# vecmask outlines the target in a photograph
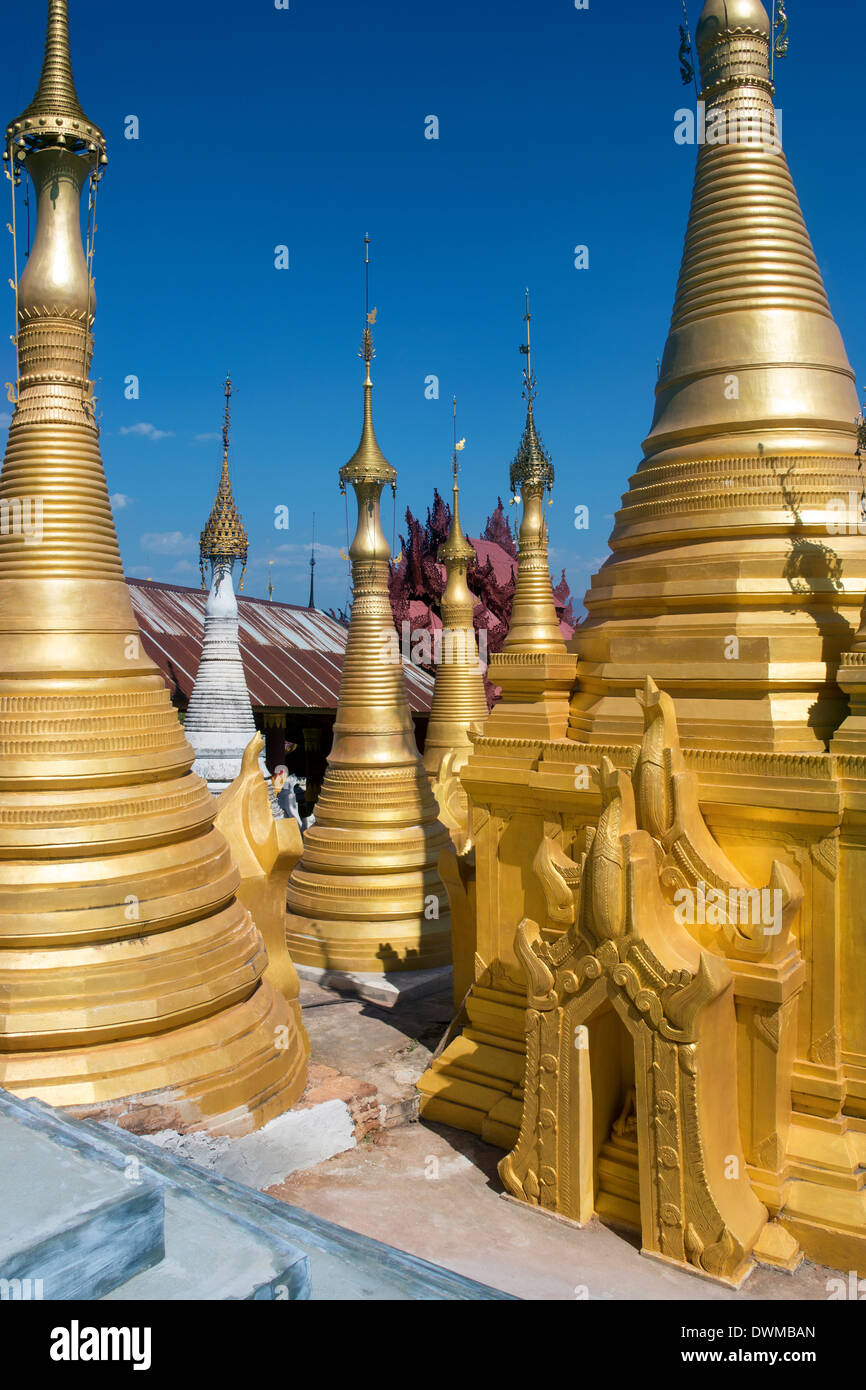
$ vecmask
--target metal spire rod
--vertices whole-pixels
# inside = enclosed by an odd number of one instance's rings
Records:
[[[531,413],[536,393],[534,387],[534,380],[531,363],[531,330],[530,293],[527,286],[525,293],[526,297],[526,311],[523,319],[526,324],[526,343],[521,345],[520,352],[526,356],[527,360],[524,370],[525,389],[523,393],[528,405],[528,409]]]
[[[458,460],[457,437],[457,404],[455,395],[452,402],[453,408],[453,482],[455,491],[458,486]]]
[[[314,511],[313,519],[312,541],[310,563],[311,576],[310,581],[310,591],[308,607],[311,609],[315,609],[314,582],[314,572],[316,564],[315,552],[316,544],[316,514]]]
[[[373,346],[372,329],[375,324],[377,309],[370,310],[370,238],[368,233],[365,237],[365,322],[361,355],[367,366],[367,373],[366,384],[370,384],[370,364],[375,354]]]
[[[232,385],[230,375],[231,374],[227,373],[225,388],[225,397],[226,401],[225,412],[225,418],[222,432],[223,436],[224,452],[227,458],[229,449],[230,425],[230,400],[232,393]]]
[[[681,42],[679,56],[681,74],[683,85],[689,85],[689,82],[693,82],[696,94],[696,99],[700,101],[700,92],[697,77],[694,49],[690,29],[686,0],[682,0],[683,17],[684,22],[680,29],[681,35]]]

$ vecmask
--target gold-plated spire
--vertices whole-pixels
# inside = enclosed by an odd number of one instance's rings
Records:
[[[444,757],[453,751],[451,771],[456,772],[466,761],[471,751],[470,728],[485,721],[488,713],[482,666],[479,660],[473,621],[475,601],[467,583],[468,566],[475,560],[475,550],[462,532],[459,511],[459,458],[462,443],[457,439],[457,398],[453,402],[453,509],[448,536],[439,548],[438,559],[445,565],[447,580],[441,603],[443,630],[436,636],[441,645],[436,662],[434,691],[425,743],[424,764],[431,776],[437,773]]]
[[[857,624],[857,600],[866,585],[866,557],[859,537],[832,534],[832,503],[857,489],[856,424],[859,408],[852,371],[830,307],[781,144],[769,64],[770,20],[761,0],[707,0],[696,33],[705,111],[692,202],[670,330],[657,384],[655,411],[642,461],[617,514],[609,559],[594,577],[586,601],[589,617],[575,634],[583,681],[573,703],[571,731],[576,738],[611,744],[641,734],[631,692],[649,671],[675,698],[683,743],[772,751],[821,751],[844,714],[846,704],[835,680],[839,658]]]
[[[64,146],[77,153],[86,149],[101,156],[105,156],[105,138],[101,130],[87,117],[78,100],[71,63],[67,0],[49,0],[44,60],[39,83],[34,97],[22,114],[7,126],[7,142],[13,142],[21,149],[55,145]]]
[[[240,559],[242,567],[238,590],[243,591],[243,582],[248,554],[248,538],[233,497],[229,471],[230,403],[232,392],[231,377],[227,375],[225,386],[225,415],[222,433],[223,441],[223,456],[220,480],[215,501],[200,538],[200,561],[202,588],[206,587],[206,565],[209,561],[212,568],[232,568],[235,561]]]
[[[524,321],[526,325],[526,343],[520,347],[525,357],[523,396],[527,403],[527,414],[524,434],[517,454],[511,465],[510,476],[511,490],[516,502],[517,495],[528,484],[533,490],[540,485],[543,491],[552,489],[555,478],[552,463],[537,433],[534,416],[534,402],[537,396],[537,386],[531,363],[531,320],[529,291],[527,287]]]
[[[556,614],[548,563],[548,536],[543,507],[545,493],[552,491],[554,480],[553,464],[538,435],[534,415],[534,403],[537,396],[536,379],[532,371],[530,326],[531,322],[529,292],[527,288],[525,316],[527,342],[520,349],[525,358],[523,396],[527,403],[525,429],[517,454],[511,465],[510,482],[513,495],[519,492],[523,505],[523,516],[519,532],[518,574],[510,625],[504,648],[506,652],[530,651],[565,653],[565,646]]]
[[[548,536],[543,504],[554,483],[554,468],[537,432],[534,411],[537,389],[531,361],[530,302],[527,288],[525,316],[527,342],[520,347],[526,361],[523,373],[526,422],[519,450],[511,466],[510,479],[514,500],[523,500],[523,514],[519,531],[518,570],[510,624],[503,651],[490,657],[489,680],[502,688],[502,699],[492,710],[490,732],[504,737],[519,733],[557,738],[564,737],[568,721],[568,696],[575,677],[576,659],[567,651],[557,618],[548,563]]]
[[[382,485],[389,484],[393,487],[396,482],[397,472],[384,457],[377,440],[373,422],[371,364],[375,356],[373,332],[378,312],[376,308],[370,311],[369,277],[370,255],[370,236],[365,236],[365,320],[361,350],[359,355],[365,364],[364,397],[362,432],[357,451],[339,473],[341,492],[345,492],[346,483],[379,481]]]
[[[287,938],[294,961],[308,967],[368,973],[423,969],[447,964],[450,957],[450,916],[436,863],[449,838],[437,818],[436,804],[417,748],[388,591],[389,547],[381,527],[380,498],[384,486],[396,483],[396,472],[381,452],[373,429],[370,364],[373,356],[372,330],[377,312],[369,308],[369,240],[365,238],[367,295],[362,357],[366,366],[364,413],[361,442],[351,460],[339,471],[341,491],[350,482],[357,498],[358,524],[349,552],[352,566],[353,600],[332,746],[316,812],[316,823],[304,835],[304,855],[289,879]]]
[[[158,670],[143,649],[123,573],[90,398],[89,370],[93,295],[81,240],[79,197],[96,163],[64,131],[81,119],[68,64],[66,5],[51,2],[46,63],[33,128],[14,148],[17,162],[37,187],[38,207],[34,246],[18,287],[19,392],[0,478],[0,507],[13,523],[0,529],[0,1087],[92,1113],[122,1114],[131,1129],[143,1109],[151,1122],[244,1132],[291,1106],[305,1084],[305,1053],[297,1015],[263,978],[267,959],[261,935],[235,894],[239,876],[224,838],[212,827],[216,808],[201,779],[191,774],[192,755]]]

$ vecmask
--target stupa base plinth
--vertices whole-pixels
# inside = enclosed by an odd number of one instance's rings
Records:
[[[308,969],[352,976],[379,976],[428,971],[451,966],[450,915],[446,912],[436,922],[436,933],[423,930],[431,924],[414,918],[391,921],[352,923],[330,919],[301,917],[289,911],[286,917],[286,940],[291,957],[299,974]]]
[[[842,1192],[835,1188],[812,1182],[795,1182],[791,1186],[788,1202],[778,1220],[798,1243],[807,1258],[817,1264],[854,1272],[861,1278],[866,1274],[866,1192]]]
[[[502,688],[502,698],[495,706],[485,726],[488,736],[498,738],[538,739],[548,741],[566,738],[570,712],[570,695],[577,673],[577,656],[567,652],[539,652],[505,651],[491,656],[488,674],[490,681]]]
[[[850,712],[833,736],[831,750],[834,754],[862,755],[866,753],[866,651],[843,653],[837,678],[840,686],[850,698]]]
[[[426,1120],[449,1125],[477,1135],[485,1141],[508,1152],[516,1143],[521,1123],[525,1061],[525,992],[507,981],[502,986],[485,984],[483,977],[471,989],[464,1002],[465,1024],[421,1077],[417,1085],[421,1095],[420,1114]]]
[[[246,1000],[204,1020],[173,1031],[101,1046],[0,1054],[0,1086],[23,1098],[36,1098],[81,1118],[110,1120],[133,1132],[147,1133],[169,1128],[182,1132],[205,1130],[215,1135],[241,1135],[257,1129],[296,1104],[306,1084],[308,1046],[298,1003],[290,1003],[265,982]]]

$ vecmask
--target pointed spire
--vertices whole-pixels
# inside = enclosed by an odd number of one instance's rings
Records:
[[[67,145],[74,150],[88,147],[104,156],[105,138],[101,130],[87,117],[78,100],[71,62],[67,0],[49,0],[44,60],[38,87],[32,101],[21,115],[8,126],[8,138],[20,137],[31,147],[53,144]]]
[[[200,538],[200,561],[203,589],[206,584],[206,562],[210,562],[212,568],[225,567],[231,569],[235,561],[239,559],[243,566],[238,590],[242,591],[248,552],[248,538],[233,497],[229,471],[230,403],[232,392],[231,375],[226,377],[225,392],[226,403],[223,430],[223,457],[220,481],[215,501],[207,522]]]
[[[315,609],[314,578],[314,574],[316,563],[316,514],[313,512],[313,531],[310,562],[310,590],[308,607],[312,610]]]
[[[519,492],[526,483],[539,484],[546,489],[552,489],[554,478],[553,466],[538,434],[534,419],[534,404],[537,394],[536,379],[532,371],[530,326],[531,320],[529,288],[526,292],[526,309],[524,320],[527,326],[526,336],[527,340],[520,350],[527,360],[523,371],[524,383],[523,396],[527,403],[526,425],[518,452],[511,465],[510,480],[512,494],[516,500]]]
[[[520,349],[525,358],[523,395],[527,403],[526,425],[519,450],[511,466],[510,481],[514,500],[523,502],[523,517],[520,529],[517,580],[509,630],[505,643],[505,651],[542,651],[564,653],[565,647],[557,619],[548,564],[548,539],[542,504],[545,491],[552,490],[554,479],[553,466],[537,432],[534,417],[534,403],[537,393],[531,361],[530,314],[529,290],[527,288],[524,320],[527,326],[527,341]]]
[[[377,440],[373,423],[371,363],[375,355],[373,332],[378,312],[377,308],[370,309],[369,277],[370,255],[370,238],[368,234],[365,238],[365,273],[366,287],[365,320],[361,350],[359,354],[365,364],[366,371],[364,385],[364,410],[361,440],[355,453],[347,464],[339,471],[341,491],[345,491],[346,483],[377,480],[394,485],[396,481],[396,471],[384,457]]]
[[[467,761],[472,748],[470,728],[483,724],[488,714],[482,662],[479,658],[473,619],[476,601],[467,584],[468,566],[475,558],[475,550],[463,534],[459,516],[459,454],[466,442],[457,440],[457,403],[453,399],[453,510],[448,536],[438,549],[438,560],[445,565],[447,579],[441,602],[442,632],[438,636],[441,646],[436,662],[434,689],[424,751],[424,765],[432,778],[438,776],[445,755],[453,754],[451,771],[455,771]],[[449,825],[447,812],[443,802],[442,819]]]
[[[474,548],[466,538],[462,530],[459,514],[459,465],[458,456],[466,441],[457,441],[457,405],[455,397],[452,402],[453,410],[453,431],[454,435],[452,467],[453,471],[453,506],[451,523],[447,537],[439,549],[437,559],[446,564],[462,560],[469,562],[475,558]]]

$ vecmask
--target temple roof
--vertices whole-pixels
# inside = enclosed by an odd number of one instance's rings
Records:
[[[307,708],[334,711],[337,706],[348,628],[322,611],[238,595],[239,645],[253,709]],[[201,656],[206,595],[201,589],[137,579],[126,579],[145,649],[157,664],[173,695],[184,705],[192,692]],[[427,714],[432,701],[433,678],[410,662],[403,663],[410,708],[416,714]]]

